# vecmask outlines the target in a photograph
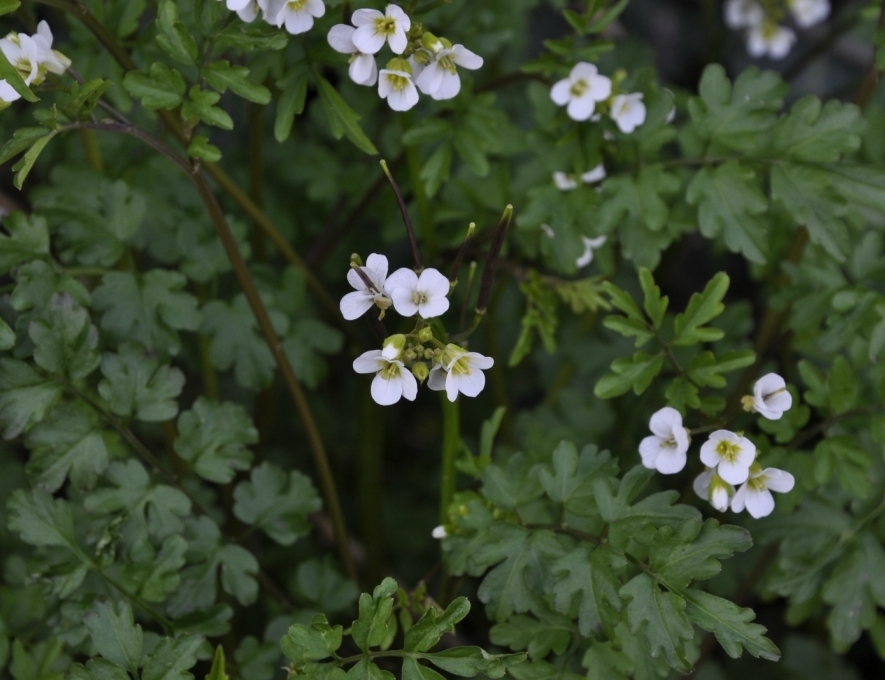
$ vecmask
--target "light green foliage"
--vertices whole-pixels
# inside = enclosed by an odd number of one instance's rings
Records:
[[[253,456],[245,446],[257,442],[258,434],[252,425],[249,416],[242,407],[229,403],[217,403],[201,398],[193,405],[192,409],[181,414],[178,421],[179,436],[175,443],[176,452],[185,460],[193,465],[195,472],[205,479],[219,483],[228,483],[233,477],[236,470],[247,470]]]
[[[308,532],[307,514],[319,510],[321,503],[309,478],[294,470],[287,475],[281,468],[269,463],[263,463],[252,469],[249,481],[239,483],[234,492],[234,513],[238,519],[261,529],[277,542],[283,545],[291,545],[299,537]]]

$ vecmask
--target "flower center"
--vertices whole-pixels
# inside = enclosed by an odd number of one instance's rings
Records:
[[[739,445],[729,441],[723,440],[716,445],[716,451],[724,461],[731,463],[735,461],[742,450]]]
[[[758,491],[763,491],[767,490],[766,479],[763,475],[758,477],[751,477],[747,482],[748,486],[751,490]]]
[[[389,73],[384,76],[395,91],[400,92],[406,89],[409,84],[410,79],[404,76]]]
[[[395,34],[397,26],[395,19],[387,17],[374,19],[375,34],[387,37]],[[303,2],[307,0],[299,0]]]
[[[662,442],[662,446],[667,448],[676,449],[678,445],[676,441],[675,435],[671,435],[671,437],[667,439]]]
[[[462,357],[457,360],[451,367],[449,370],[452,373],[456,375],[471,375],[472,371],[469,362],[466,357]]]
[[[287,3],[288,8],[293,11],[299,11],[304,9],[306,4],[308,0],[289,0]]]
[[[577,80],[571,85],[570,92],[574,98],[579,98],[586,94],[590,89],[589,85],[586,80],[582,78]]]
[[[412,293],[412,300],[415,305],[420,305],[428,303],[428,298],[426,293],[417,290]]]
[[[387,380],[391,380],[399,377],[400,373],[400,368],[398,364],[394,362],[389,362],[385,368],[381,369],[378,373],[383,379]]]
[[[454,75],[456,72],[456,68],[455,64],[450,55],[446,55],[438,60],[439,65]]]

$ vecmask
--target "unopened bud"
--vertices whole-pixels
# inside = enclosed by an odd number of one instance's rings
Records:
[[[412,69],[407,60],[400,57],[395,57],[388,62],[386,68],[389,70],[397,71],[412,74]]]
[[[418,338],[422,343],[426,343],[433,339],[433,332],[431,326],[427,326],[418,331]]]
[[[444,38],[440,38],[440,41],[446,49],[451,49],[453,48],[453,44],[447,39],[443,37]]]
[[[439,38],[429,32],[425,32],[422,37],[421,42],[424,47],[428,50],[435,53],[438,52],[444,48],[443,44]]]
[[[362,267],[363,265],[363,261],[359,254],[353,252],[350,259],[351,266],[355,266]]]
[[[382,355],[386,360],[391,361],[398,359],[406,344],[406,337],[402,334],[394,334],[385,339],[382,351]]]
[[[418,362],[413,365],[411,369],[412,373],[419,382],[423,384],[429,375],[430,370],[426,364],[422,362]]]
[[[743,410],[747,412],[750,412],[754,410],[755,398],[751,395],[746,395],[742,397],[741,402]]]

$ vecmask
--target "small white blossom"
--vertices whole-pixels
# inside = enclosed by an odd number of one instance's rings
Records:
[[[599,182],[605,179],[607,175],[604,165],[601,163],[591,170],[581,174],[581,180],[586,184],[591,184]]]
[[[750,55],[755,58],[768,57],[775,60],[783,59],[789,52],[796,40],[796,34],[792,29],[769,22],[764,22],[759,25],[751,27],[747,36],[747,49]]]
[[[427,383],[429,388],[436,391],[446,391],[449,401],[454,402],[457,398],[459,392],[468,397],[476,397],[483,389],[485,385],[485,374],[481,371],[490,369],[494,363],[493,359],[474,352],[468,352],[462,348],[449,343],[441,358],[442,363],[437,363],[430,372]]]
[[[775,504],[771,491],[783,493],[791,491],[795,484],[795,479],[791,473],[774,468],[763,469],[757,464],[751,469],[749,477],[744,485],[739,488],[732,499],[731,505],[733,512],[741,512],[745,507],[753,518],[757,519],[767,516],[773,511]]]
[[[444,526],[438,526],[433,529],[432,533],[432,537],[436,539],[442,539],[448,536],[447,532]]]
[[[551,98],[558,106],[566,106],[569,117],[576,121],[585,121],[591,118],[595,109],[596,102],[606,100],[611,94],[612,84],[609,78],[599,74],[596,65],[584,62],[580,62],[573,67],[568,78],[561,80],[554,85],[551,91]]]
[[[267,0],[262,0],[261,4],[257,0],[226,0],[226,6],[228,10],[235,11],[241,20],[247,23],[251,23],[258,16],[259,10],[264,8],[267,4]]]
[[[627,134],[631,133],[638,127],[644,123],[646,118],[646,108],[642,100],[644,95],[641,93],[632,93],[616,95],[613,99],[611,107],[610,115],[617,125],[621,132]]]
[[[789,4],[789,8],[793,18],[797,25],[801,28],[809,28],[825,20],[830,14],[830,5],[829,0],[790,0]]]
[[[765,17],[765,13],[762,7],[754,0],[727,0],[725,7],[725,22],[728,27],[734,29],[749,28],[761,24]]]
[[[470,70],[476,70],[482,67],[483,59],[459,43],[450,48],[445,48],[434,54],[431,62],[422,69],[421,73],[415,76],[415,82],[420,91],[436,100],[447,100],[453,98],[460,92],[461,86],[460,77],[457,72],[457,66]]]
[[[395,272],[387,279],[386,286],[397,313],[407,317],[417,314],[426,319],[437,317],[445,313],[449,307],[448,295],[450,291],[450,284],[448,279],[437,270],[432,268],[424,269],[419,277],[412,269],[402,268]]]
[[[58,75],[63,74],[71,65],[71,60],[60,52],[52,49],[53,35],[47,21],[40,21],[37,27],[37,33],[32,36],[33,40],[40,52],[40,68]]]
[[[581,235],[585,250],[576,260],[576,264],[579,269],[588,265],[594,260],[594,251],[602,247],[607,242],[607,236],[603,235],[595,238],[591,238]]]
[[[357,9],[352,16],[352,24],[357,27],[353,39],[359,51],[365,54],[375,54],[381,50],[385,42],[389,43],[391,50],[396,54],[403,54],[408,44],[407,34],[411,27],[411,21],[404,11],[397,5],[388,4],[384,14],[377,10],[371,9]]]
[[[383,99],[387,99],[390,109],[397,111],[407,111],[416,105],[419,99],[419,95],[411,76],[408,72],[399,70],[381,69],[378,87],[379,96]]]
[[[754,462],[756,454],[755,445],[748,439],[727,430],[717,430],[712,433],[707,441],[701,446],[700,459],[707,467],[716,468],[719,476],[726,482],[730,484],[741,484],[748,478],[750,467]]]
[[[305,33],[313,27],[315,19],[324,16],[326,8],[322,0],[268,0],[265,12],[265,21],[278,27],[285,26],[287,32],[293,35]]]
[[[328,42],[333,49],[340,53],[352,55],[350,60],[349,73],[352,80],[358,85],[373,86],[378,82],[378,71],[374,55],[361,53],[353,42],[354,28],[343,24],[338,24],[331,28],[327,37]]]
[[[714,469],[709,469],[702,473],[694,480],[693,487],[696,494],[701,498],[707,501],[718,511],[723,512],[728,509],[731,499],[734,494],[734,487],[723,480],[719,476]]]
[[[573,176],[561,171],[557,171],[553,173],[553,180],[556,187],[562,191],[568,191],[576,189],[578,187],[578,183]]]
[[[777,420],[781,418],[784,412],[790,409],[792,405],[792,395],[787,391],[785,379],[774,373],[769,373],[758,380],[754,386],[754,393],[752,397],[745,397],[745,408],[750,407],[768,420]]]
[[[6,38],[0,39],[0,50],[9,62],[19,72],[26,85],[38,85],[45,79],[45,71],[41,74],[41,59],[43,51],[31,37],[24,34],[9,33]]]
[[[374,401],[383,406],[395,404],[403,397],[413,402],[417,395],[417,381],[411,372],[398,360],[389,360],[383,357],[381,350],[369,350],[353,361],[353,368],[357,373],[366,374],[376,373],[371,386],[371,395]]]
[[[640,442],[639,449],[643,466],[649,469],[654,469],[663,474],[674,474],[679,472],[685,467],[689,445],[689,435],[682,422],[682,417],[678,410],[671,407],[664,407],[653,414],[648,425],[654,435],[646,437]]]
[[[372,254],[367,259],[365,267],[360,268],[371,283],[370,287],[354,269],[348,271],[347,280],[356,291],[345,295],[340,302],[340,310],[345,320],[356,320],[376,304],[382,311],[390,307],[392,303],[385,289],[388,269],[388,260],[384,255]]]

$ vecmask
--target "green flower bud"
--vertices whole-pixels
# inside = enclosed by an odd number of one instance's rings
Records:
[[[433,339],[433,332],[431,327],[427,326],[418,331],[418,338],[422,343],[426,343]]]
[[[412,366],[411,370],[413,374],[418,381],[423,384],[429,375],[430,370],[426,364],[422,362],[418,362]]]
[[[389,361],[393,361],[399,358],[406,345],[406,336],[402,334],[396,334],[388,337],[383,343],[382,356]]]
[[[428,32],[425,32],[422,37],[421,44],[428,50],[435,53],[438,52],[444,48],[442,41],[434,35]]]
[[[412,69],[407,60],[400,57],[395,57],[388,62],[386,68],[389,70],[404,72],[412,75]]]
[[[358,253],[352,253],[350,260],[351,265],[355,265],[361,267],[363,266],[363,261]]]

